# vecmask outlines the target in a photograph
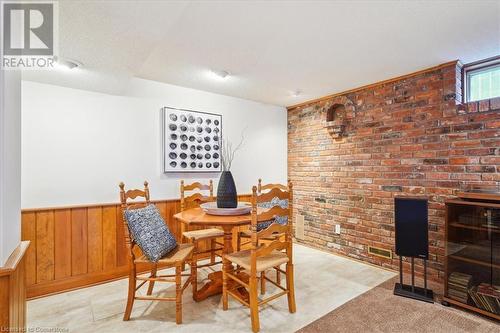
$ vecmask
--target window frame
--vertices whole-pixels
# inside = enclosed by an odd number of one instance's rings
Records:
[[[469,90],[470,82],[470,74],[486,70],[492,68],[500,66],[500,55],[496,56],[474,62],[463,65],[462,70],[462,103],[476,102],[481,100],[470,101],[469,98],[470,88]],[[496,97],[492,97],[495,98],[500,97],[500,95]]]

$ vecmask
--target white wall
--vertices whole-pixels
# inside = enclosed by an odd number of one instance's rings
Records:
[[[21,189],[21,73],[18,71],[5,71],[1,70],[0,85],[1,96],[0,97],[0,266],[2,266],[13,251],[19,244],[21,238],[20,215]]]
[[[141,79],[133,79],[125,96],[116,96],[26,81],[22,82],[22,208],[30,208],[113,202],[118,202],[118,183],[123,180],[129,187],[141,187],[144,180],[149,180],[153,199],[179,198],[179,179],[218,179],[219,174],[162,174],[160,107],[167,106],[223,114],[223,133],[233,142],[239,141],[241,133],[245,127],[245,144],[237,154],[232,169],[236,184],[239,193],[249,193],[259,177],[270,182],[285,182],[287,173],[287,117],[285,108]]]

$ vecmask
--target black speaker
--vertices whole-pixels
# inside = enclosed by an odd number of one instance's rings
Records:
[[[428,247],[428,200],[425,198],[395,197],[395,227],[396,253],[398,256],[411,257],[416,257],[424,259],[428,259],[429,254]]]

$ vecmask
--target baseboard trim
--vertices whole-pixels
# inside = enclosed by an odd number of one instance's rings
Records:
[[[127,278],[129,273],[129,267],[127,266],[118,267],[110,271],[90,273],[79,276],[74,276],[63,279],[44,282],[29,286],[27,289],[28,300],[30,300],[63,293],[110,282]],[[142,265],[138,270],[139,274],[147,273],[151,270],[146,265]],[[159,266],[159,269],[169,268]]]
[[[325,250],[324,248],[314,246],[310,244],[305,243],[301,241],[294,240],[294,243],[313,249],[326,253],[337,256],[357,262],[370,266],[377,268],[394,273],[398,274],[398,271],[390,268],[385,267],[368,262],[355,258],[344,255],[337,252]]]

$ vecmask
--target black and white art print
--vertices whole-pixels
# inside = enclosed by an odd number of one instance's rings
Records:
[[[179,172],[218,172],[222,171],[221,155],[222,117],[221,115],[209,113],[165,107],[162,109],[163,123],[164,163],[164,173]]]

